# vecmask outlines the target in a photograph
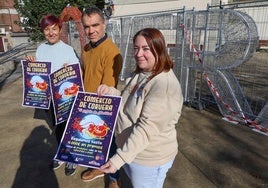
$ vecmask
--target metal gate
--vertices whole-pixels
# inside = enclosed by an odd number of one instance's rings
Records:
[[[185,102],[200,109],[207,108],[215,105],[219,108],[213,110],[219,110],[224,117],[247,124],[253,125],[257,129],[267,126],[267,113],[263,112],[264,107],[267,102],[267,96],[260,91],[268,91],[267,80],[267,62],[268,58],[263,58],[261,63],[255,61],[260,52],[255,52],[259,47],[259,29],[254,19],[243,11],[239,11],[231,9],[213,8],[209,7],[207,10],[199,11],[182,9],[166,12],[162,12],[116,18],[110,19],[107,27],[109,35],[119,47],[124,58],[123,69],[121,73],[121,81],[130,75],[135,66],[135,61],[133,57],[132,40],[135,33],[139,30],[146,27],[153,27],[158,29],[164,34],[166,41],[168,50],[175,63],[174,70],[182,86]],[[267,57],[267,53],[262,52],[262,56]]]

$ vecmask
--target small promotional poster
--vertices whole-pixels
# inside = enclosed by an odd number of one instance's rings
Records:
[[[121,96],[99,96],[93,93],[83,92],[78,92],[74,101],[68,121],[65,130],[64,135],[62,138],[56,154],[54,159],[56,160],[68,162],[75,163],[81,166],[84,166],[92,168],[98,168],[104,164],[107,160],[109,155],[109,151],[112,140],[115,125],[120,107],[121,103]]]
[[[51,72],[51,63],[49,62],[31,62],[26,60],[22,60],[21,62],[22,66],[23,80],[23,99],[22,106],[26,107],[30,107],[44,109],[49,109],[50,105],[50,99],[51,97],[50,92],[49,75]]]
[[[75,64],[72,64],[62,68],[50,74],[50,81],[51,91],[55,116],[55,123],[58,124],[67,120],[69,116],[73,102],[78,91],[84,91],[82,79],[81,69],[79,63]]]

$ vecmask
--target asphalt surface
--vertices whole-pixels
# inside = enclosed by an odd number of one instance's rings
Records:
[[[179,148],[179,152],[172,168],[168,173],[164,188],[203,188],[226,187],[268,187],[268,151],[267,146],[268,140],[268,136],[257,133],[242,125],[233,125],[221,119],[220,114],[214,114],[206,110],[200,111],[184,106],[182,115],[176,128],[178,134]],[[56,141],[50,121],[49,116],[42,110],[38,110],[21,106],[22,100],[22,80],[21,75],[18,71],[17,75],[7,79],[0,89],[0,164],[1,168],[0,185],[1,188],[105,188],[107,177],[97,179],[87,183],[81,181],[80,176],[85,167],[78,167],[76,174],[69,177],[65,176],[64,171],[64,166],[54,171],[51,168],[51,162],[56,150]],[[123,171],[121,173],[122,188],[131,188]]]

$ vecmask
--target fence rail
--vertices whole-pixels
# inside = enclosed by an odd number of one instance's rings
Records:
[[[199,109],[208,109],[219,112],[228,119],[235,120],[266,132],[268,131],[268,109],[267,105],[268,97],[268,54],[266,50],[268,43],[268,1],[259,1],[254,3],[240,3],[217,6],[208,6],[206,10],[195,11],[194,9],[186,10],[185,8],[171,11],[112,18],[108,20],[107,33],[119,47],[124,58],[123,67],[120,77],[121,80],[125,80],[131,73],[136,65],[133,55],[132,41],[135,33],[139,30],[146,27],[151,27],[158,28],[163,34],[166,40],[168,53],[173,59],[175,64],[174,71],[180,82],[182,87],[185,103],[189,104]],[[78,41],[77,31],[73,31],[75,35],[70,35],[70,41]],[[69,29],[73,30],[72,25]]]
[[[267,96],[268,90],[268,79],[267,75],[268,69],[268,53],[265,51],[255,51],[265,47],[268,36],[268,22],[255,18],[254,15],[260,10],[264,17],[268,17],[268,5],[259,6],[251,6],[247,8],[239,9],[234,9],[234,5],[224,8],[208,7],[208,9],[199,11],[182,9],[170,12],[153,13],[142,15],[136,15],[125,17],[110,19],[107,28],[110,36],[120,48],[124,58],[123,69],[121,73],[121,81],[130,75],[135,66],[135,61],[133,57],[132,40],[135,33],[139,30],[146,27],[154,27],[159,29],[164,34],[167,44],[167,49],[175,64],[174,70],[182,86],[185,102],[201,109],[216,105],[222,115],[247,124],[249,120],[268,128],[267,122],[268,116],[264,108],[268,100]],[[208,85],[208,79],[212,85]]]

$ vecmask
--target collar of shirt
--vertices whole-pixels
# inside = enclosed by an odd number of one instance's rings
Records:
[[[105,33],[104,37],[103,37],[95,43],[94,44],[90,42],[92,48],[95,48],[99,45],[105,40],[107,39],[107,33]]]

